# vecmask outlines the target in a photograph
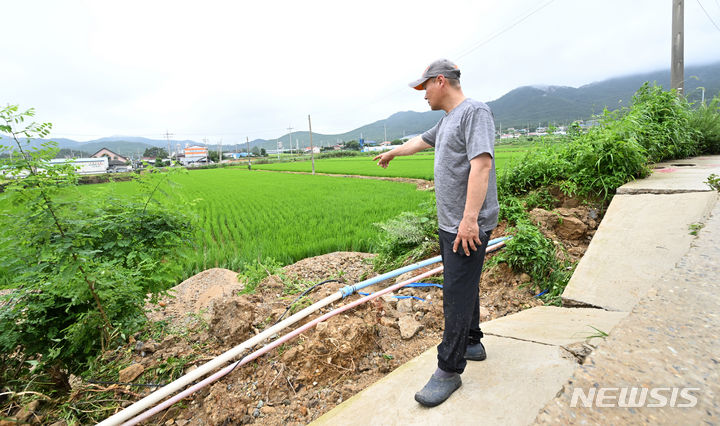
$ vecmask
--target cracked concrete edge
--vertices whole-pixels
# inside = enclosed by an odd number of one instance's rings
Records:
[[[588,293],[575,288],[573,281],[586,272],[584,262],[588,261],[588,254],[593,255],[596,248],[591,240],[590,247],[579,263],[561,297],[563,306],[572,307],[585,307],[602,309],[615,312],[624,312],[631,311],[638,302],[647,289],[642,286],[638,287],[639,293],[629,301],[616,298],[609,300],[596,294],[596,289]],[[633,200],[634,195],[641,196],[653,195],[659,197],[668,196],[694,195],[705,200],[702,206],[697,213],[693,223],[705,224],[709,219],[714,208],[720,199],[720,194],[715,191],[692,191],[688,192],[661,194],[649,193],[625,194],[620,196],[619,200]],[[693,239],[689,237],[687,246],[675,254],[675,261],[665,269],[672,269],[687,253],[691,248]],[[593,240],[604,231],[602,222]],[[612,205],[607,211],[610,215]]]
[[[641,188],[625,188],[621,187],[616,190],[616,195],[629,195],[652,194],[658,195],[679,194],[688,193],[707,192],[711,192],[714,190],[710,188],[702,190],[698,189],[663,189]]]

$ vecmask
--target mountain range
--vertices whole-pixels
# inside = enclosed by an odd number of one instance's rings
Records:
[[[568,124],[575,120],[585,120],[603,112],[604,107],[613,110],[630,104],[633,94],[647,81],[656,83],[666,88],[670,86],[670,70],[659,71],[614,78],[585,85],[577,88],[564,86],[525,86],[514,89],[496,100],[487,102],[494,114],[496,127],[500,129],[535,127],[549,123],[557,125]],[[443,111],[430,111],[424,112],[404,111],[341,134],[323,134],[313,133],[313,143],[318,146],[334,145],[339,141],[358,140],[361,136],[367,141],[373,141],[392,140],[423,132],[434,125],[442,115]],[[79,142],[69,139],[53,139],[60,147],[92,154],[104,147],[125,156],[141,156],[146,148],[154,146],[167,148],[169,141],[127,136],[111,136],[87,142]],[[711,64],[685,67],[685,96],[692,102],[700,101],[704,88],[705,100],[720,94],[720,62]],[[271,140],[257,139],[249,143],[250,148],[276,149],[278,139],[287,150],[290,144],[290,135],[286,133]],[[309,146],[309,133],[305,131],[292,132],[293,148],[297,143],[301,147]],[[190,145],[206,145],[192,140],[169,140],[171,147]],[[222,151],[233,151],[236,146],[242,151],[248,148],[247,143],[240,142],[236,144],[225,144]],[[0,135],[0,145],[8,145],[10,141]],[[217,150],[219,145],[207,145],[211,149]]]

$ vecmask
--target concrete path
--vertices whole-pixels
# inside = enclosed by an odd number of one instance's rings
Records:
[[[720,206],[717,195],[703,182],[711,172],[720,175],[720,157],[703,157],[660,165],[652,176],[620,188],[586,252],[563,295],[566,306],[584,306],[580,308],[538,307],[482,324],[489,359],[469,364],[463,376],[463,386],[438,408],[424,409],[412,399],[436,367],[436,350],[432,348],[318,419],[314,424],[485,424],[578,423],[585,424],[668,423],[695,423],[720,424],[720,341],[715,330],[720,329]],[[633,391],[647,396],[640,407],[618,408]],[[595,397],[602,387],[600,406],[587,395],[595,388]],[[576,389],[587,399],[571,402]],[[697,237],[690,234],[690,224],[701,228]],[[695,407],[679,408],[677,404],[690,403],[696,397]],[[647,405],[660,405],[663,396],[670,407],[655,408]]]
[[[564,386],[564,392],[545,406],[536,420],[540,424],[690,424],[720,424],[720,296],[720,206],[719,202],[685,256],[661,279],[652,283],[652,288],[627,317],[618,324],[608,338],[577,369]],[[605,399],[598,405],[597,393],[587,408],[578,398],[574,405],[571,398],[577,392],[587,395],[594,389],[604,389]],[[632,388],[637,388],[636,401],[640,402],[643,392],[647,393],[645,403],[635,407],[620,408],[621,401],[625,402]]]

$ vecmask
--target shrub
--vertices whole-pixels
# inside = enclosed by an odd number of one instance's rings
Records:
[[[383,271],[394,269],[429,256],[437,252],[439,248],[437,231],[438,227],[437,215],[434,202],[428,202],[421,205],[419,210],[415,212],[404,212],[399,215],[384,222],[375,224],[381,231],[378,237],[376,249],[378,255],[374,260],[375,269]]]
[[[47,136],[52,125],[32,123],[19,130],[12,128],[34,114],[33,110],[19,112],[17,105],[0,109],[0,117],[5,123],[0,130],[12,136],[20,155],[7,159],[5,170],[17,177],[6,186],[2,199],[10,208],[4,224],[6,230],[0,243],[0,266],[14,290],[0,301],[4,306],[0,313],[0,364],[18,363],[18,371],[26,366],[22,358],[32,359],[43,368],[68,369],[73,373],[114,339],[136,330],[142,321],[146,294],[160,292],[172,282],[173,269],[178,263],[170,256],[176,247],[187,242],[191,226],[180,211],[171,212],[151,200],[159,184],[149,186],[150,192],[142,197],[123,202],[100,199],[84,209],[66,199],[78,181],[73,165],[48,163],[56,151],[53,143],[45,143],[40,149],[32,147],[30,138]],[[18,136],[26,136],[24,144]]]
[[[647,176],[649,172],[645,155],[645,149],[632,139],[628,140],[622,139],[611,129],[596,128],[574,140],[572,144],[568,146],[564,154],[567,171],[567,181],[572,182],[572,189],[580,195],[591,196],[599,196],[605,199],[611,198],[617,188],[634,179]]]
[[[562,246],[556,247],[552,240],[545,237],[535,225],[525,221],[521,221],[514,227],[507,230],[514,237],[507,241],[506,248],[498,253],[493,259],[493,263],[505,262],[516,272],[523,272],[529,274],[537,290],[548,290],[541,298],[546,302],[552,304],[560,304],[559,297],[567,284],[572,273],[572,268],[569,262],[559,260],[556,254],[557,249],[563,250]]]
[[[630,108],[619,111],[620,119],[615,119],[614,114],[605,114],[612,119],[606,123],[610,131],[618,134],[618,139],[636,142],[646,149],[648,162],[658,162],[670,159],[687,157],[698,153],[697,133],[690,125],[690,110],[689,105],[683,97],[678,97],[675,91],[663,91],[661,86],[651,85],[646,82],[635,94]]]
[[[699,152],[703,154],[720,154],[720,93],[713,98],[709,104],[704,104],[700,105],[690,113],[689,126],[697,131],[698,135]]]

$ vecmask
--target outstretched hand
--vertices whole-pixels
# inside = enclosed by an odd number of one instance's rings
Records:
[[[377,164],[379,166],[386,169],[389,163],[395,156],[389,152],[385,152],[373,158],[373,161],[378,160],[379,160]]]

